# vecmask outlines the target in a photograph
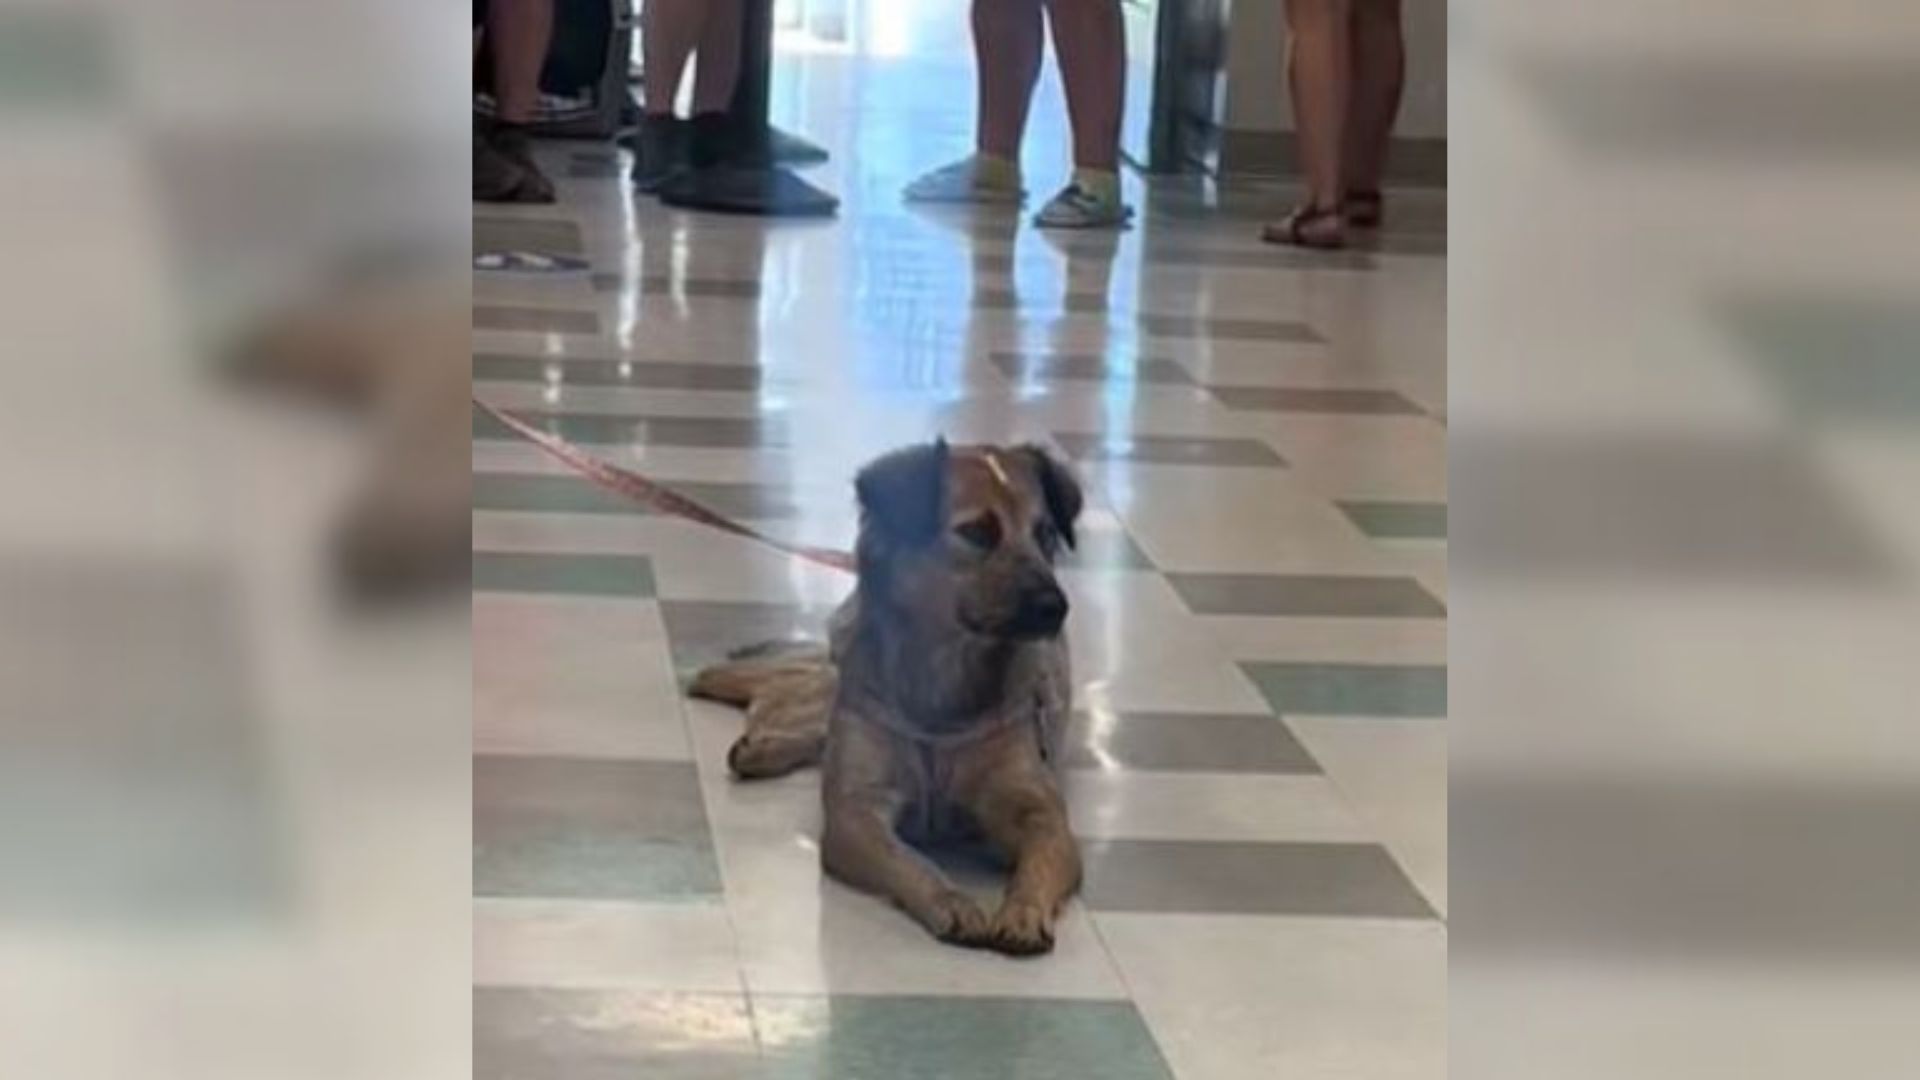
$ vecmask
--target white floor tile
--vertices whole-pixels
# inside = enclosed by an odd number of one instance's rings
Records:
[[[1096,921],[1157,1043],[1181,1080],[1269,1080],[1274,1077],[1312,1077],[1316,1080],[1429,1080],[1446,1072],[1446,943],[1444,926],[1431,921],[1102,914]]]
[[[1214,468],[1137,464],[1105,464],[1087,471],[1143,549],[1161,570],[1184,571],[1300,573],[1366,573],[1377,565],[1373,547],[1329,501],[1282,468]]]
[[[1105,573],[1065,571],[1058,574],[1074,605],[1067,628],[1071,648],[1077,705],[1095,704],[1121,711],[1264,712],[1265,701],[1209,638],[1161,575],[1150,573]]]
[[[723,903],[633,903],[566,900],[478,898],[474,901],[474,980],[476,985],[570,988],[612,988],[696,992],[738,992],[741,986],[729,915]]]
[[[681,695],[673,674],[656,603],[648,601],[487,593],[473,598],[474,749],[484,753],[685,760],[690,754],[681,713]]]
[[[1238,774],[1111,772],[1074,769],[1065,782],[1075,834],[1085,838],[1163,839],[1206,841],[1364,841],[1372,838],[1325,778],[1309,776],[1267,776]]]
[[[1289,717],[1286,723],[1322,766],[1343,799],[1389,849],[1432,905],[1444,914],[1448,906],[1448,727],[1445,722],[1340,717]]]

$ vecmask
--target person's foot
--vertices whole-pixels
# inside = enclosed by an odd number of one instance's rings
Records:
[[[473,136],[473,198],[476,202],[499,203],[550,203],[554,201],[552,187],[537,172],[530,174],[522,164],[502,151],[479,131]]]
[[[650,115],[643,117],[634,142],[635,161],[630,176],[637,190],[645,194],[655,194],[666,181],[687,167],[687,136],[685,122],[671,115]]]
[[[532,203],[551,203],[555,201],[555,192],[552,184],[535,161],[531,149],[531,140],[525,125],[497,122],[484,134],[484,141],[497,156],[504,159],[519,172],[518,182],[512,189],[514,197],[482,201],[506,201]],[[476,198],[480,198],[480,172],[482,165],[476,143],[475,179]],[[488,167],[496,178],[506,175],[491,162]]]
[[[903,192],[908,202],[963,204],[1015,205],[1026,199],[1017,164],[1000,158],[977,154],[926,173],[909,184]]]
[[[1346,217],[1341,207],[1314,206],[1309,204],[1297,207],[1280,221],[1267,225],[1262,231],[1261,238],[1268,243],[1293,246],[1317,250],[1337,250],[1346,247]]]
[[[1112,173],[1100,174],[1078,173],[1072,181],[1049,201],[1035,216],[1034,224],[1040,228],[1074,229],[1116,228],[1125,226],[1132,216],[1132,209],[1121,200],[1118,177]]]
[[[1384,219],[1384,202],[1382,192],[1377,189],[1348,190],[1342,199],[1347,223],[1357,228],[1368,229],[1380,228]]]
[[[735,164],[739,155],[731,119],[725,111],[696,114],[689,123],[687,161],[694,170],[711,169]]]

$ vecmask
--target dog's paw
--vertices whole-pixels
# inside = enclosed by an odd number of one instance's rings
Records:
[[[333,535],[331,556],[339,581],[355,599],[378,600],[410,597],[465,587],[471,572],[470,541],[451,516],[397,510],[390,501],[372,495],[356,502]]]
[[[1043,954],[1051,951],[1054,945],[1053,917],[1040,906],[1025,902],[1009,901],[1003,905],[994,918],[991,929],[991,945],[996,950],[1009,955],[1026,956]]]
[[[770,774],[765,761],[765,747],[747,735],[742,735],[729,748],[726,760],[730,771],[739,779],[758,779]]]
[[[969,946],[989,945],[992,940],[992,924],[988,916],[974,900],[959,891],[948,889],[935,897],[924,920],[935,937],[950,944]]]
[[[812,736],[792,737],[771,736],[758,738],[751,734],[741,736],[728,751],[727,763],[734,776],[741,780],[771,779],[786,775],[802,767],[818,763],[824,751],[824,738]]]

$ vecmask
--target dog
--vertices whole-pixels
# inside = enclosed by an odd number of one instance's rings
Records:
[[[330,546],[335,579],[357,599],[386,599],[465,590],[471,573],[471,304],[458,284],[408,278],[339,283],[305,302],[271,313],[230,349],[225,371],[237,384],[289,391],[369,415],[374,442],[366,466],[334,531]]]
[[[1056,758],[1070,710],[1070,670],[1064,628],[1070,604],[1053,571],[1056,558],[1073,544],[1084,497],[1070,470],[1039,446],[962,447],[940,440],[891,452],[866,466],[854,481],[860,516],[856,589],[831,618],[828,645],[754,647],[696,675],[690,693],[747,708],[747,730],[728,752],[731,771],[744,779],[779,775],[823,761],[824,830],[820,847],[824,871],[850,886],[891,899],[942,942],[1026,956],[1051,951],[1058,910],[1080,885],[1081,863],[1058,780]],[[990,916],[909,845],[981,836],[1012,866],[1000,908]]]

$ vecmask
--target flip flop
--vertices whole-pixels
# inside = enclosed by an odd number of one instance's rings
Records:
[[[1384,202],[1382,194],[1378,189],[1368,190],[1354,190],[1346,192],[1343,203],[1348,224],[1356,227],[1371,229],[1380,227],[1384,217]]]
[[[1299,206],[1280,221],[1263,227],[1261,239],[1268,243],[1293,246],[1317,250],[1337,250],[1346,247],[1344,211],[1336,207]]]

